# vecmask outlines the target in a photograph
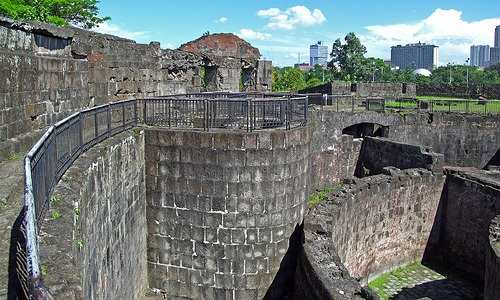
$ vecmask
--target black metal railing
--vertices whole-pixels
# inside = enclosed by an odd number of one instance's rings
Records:
[[[367,97],[363,98],[347,95],[324,95],[320,102],[322,106],[326,106],[333,110],[340,112],[379,111],[399,111],[410,110],[436,112],[478,113],[479,114],[500,114],[500,100],[463,99],[437,99],[393,98]]]
[[[307,96],[287,96],[260,98],[239,97],[239,95],[233,97],[213,98],[209,97],[200,98],[192,97],[159,97],[142,100],[141,108],[143,113],[142,119],[145,125],[152,126],[174,128],[198,129],[207,131],[211,129],[226,129],[250,131],[282,127],[288,129],[300,126],[304,126],[307,121],[307,112],[308,100]]]
[[[306,125],[308,100],[307,96],[296,96],[285,94],[204,93],[116,102],[88,109],[74,114],[51,126],[27,154],[24,160],[25,187],[24,192],[24,206],[18,218],[15,235],[19,237],[11,253],[12,265],[16,266],[15,283],[8,285],[17,287],[17,294],[22,300],[25,294],[30,299],[44,299],[44,290],[41,279],[38,245],[38,233],[46,212],[50,205],[50,197],[58,181],[81,153],[105,139],[141,124],[150,126],[207,130],[214,129],[244,130],[249,131],[276,128],[288,129]]]

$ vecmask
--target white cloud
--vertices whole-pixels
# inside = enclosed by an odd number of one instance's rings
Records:
[[[500,18],[493,18],[474,21],[465,21],[462,17],[462,12],[454,9],[436,9],[431,15],[424,19],[416,22],[404,24],[376,25],[365,27],[368,31],[368,35],[361,35],[362,42],[367,46],[369,54],[374,56],[389,57],[390,47],[399,44],[414,43],[419,41],[427,43],[431,43],[439,46],[441,64],[449,62],[459,63],[463,63],[469,54],[470,45],[475,44],[492,44],[495,26],[500,24]]]
[[[326,18],[322,12],[318,9],[313,9],[312,11],[308,8],[304,6],[293,6],[283,11],[278,8],[271,8],[263,10],[258,10],[257,15],[263,18],[268,19],[267,27],[274,29],[282,29],[289,30],[293,29],[297,27],[304,26],[304,27],[322,24],[326,21]]]
[[[253,40],[267,40],[271,38],[271,34],[259,32],[257,32],[253,30],[243,28],[245,29],[241,29],[237,34],[240,38],[244,39]]]
[[[113,35],[118,36],[123,38],[132,39],[132,40],[144,38],[149,34],[149,32],[141,31],[134,32],[132,31],[128,31],[122,28],[118,25],[107,22],[104,22],[97,27],[92,30],[99,33],[100,33]]]
[[[215,21],[217,22],[215,23],[225,23],[229,20],[228,19],[227,17],[221,17]]]

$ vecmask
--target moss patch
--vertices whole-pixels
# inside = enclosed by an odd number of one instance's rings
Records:
[[[333,192],[338,190],[343,185],[339,183],[334,186],[327,187],[323,189],[319,190],[318,190],[312,194],[309,198],[308,203],[309,207],[314,207],[321,203],[327,199],[329,194]]]
[[[423,265],[418,261],[398,268],[390,272],[385,273],[371,281],[368,285],[382,300],[388,299],[392,299],[392,297],[403,289],[408,287],[431,281],[444,279],[444,276],[430,269]]]

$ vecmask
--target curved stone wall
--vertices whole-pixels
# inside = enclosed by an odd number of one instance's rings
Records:
[[[362,283],[366,283],[368,279],[376,276],[394,267],[417,260],[422,258],[434,221],[444,182],[444,176],[435,174],[424,169],[410,169],[404,171],[392,170],[390,175],[377,175],[356,180],[353,184],[347,185],[333,195],[333,199],[337,204],[332,214],[332,229],[333,243],[342,262],[349,271],[351,276],[361,279]]]
[[[276,131],[252,133],[193,132],[146,129],[146,167],[148,235],[148,267],[150,287],[165,290],[169,296],[197,299],[259,299],[264,297],[278,270],[282,259],[287,251],[289,238],[296,225],[302,222],[307,195],[309,172],[309,132],[306,127],[289,131]]]
[[[51,205],[41,230],[40,239],[41,269],[45,284],[55,299],[139,299],[147,286],[146,265],[146,214],[144,156],[144,133],[135,130],[122,133],[95,146],[80,156],[66,173],[56,187],[51,200]]]
[[[500,298],[500,215],[497,215],[491,222],[489,233],[489,248],[486,255],[485,275],[484,296],[484,300],[492,300]]]

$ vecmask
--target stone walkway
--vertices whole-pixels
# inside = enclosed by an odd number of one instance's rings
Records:
[[[6,299],[8,279],[8,268],[10,241],[11,228],[21,209],[23,197],[23,177],[22,173],[23,169],[22,162],[22,157],[13,157],[11,160],[0,162],[0,299]]]
[[[459,279],[448,278],[425,266],[419,263],[414,263],[407,266],[382,275],[368,284],[379,295],[381,299],[396,299],[400,300],[421,299],[458,300],[468,300],[481,299],[478,295],[478,290],[473,286]]]

